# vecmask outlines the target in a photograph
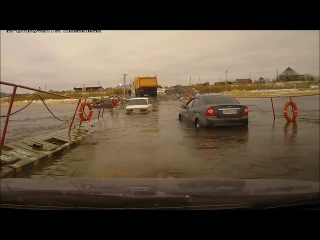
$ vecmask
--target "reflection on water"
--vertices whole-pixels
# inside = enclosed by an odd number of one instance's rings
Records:
[[[298,128],[298,124],[295,122],[287,122],[284,127],[284,137],[286,141],[295,142],[297,136]]]
[[[230,126],[228,127],[221,127],[213,129],[201,129],[201,131],[195,131],[195,148],[200,150],[203,149],[208,149],[215,148],[215,150],[220,149],[218,150],[226,151],[224,150],[240,149],[244,147],[248,141],[248,126]]]

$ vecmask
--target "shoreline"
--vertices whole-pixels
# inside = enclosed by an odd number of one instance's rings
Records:
[[[261,98],[282,97],[300,97],[307,96],[320,95],[320,89],[318,88],[311,88],[309,89],[302,89],[304,90],[298,89],[275,89],[257,90],[253,90],[249,91],[245,90],[235,90],[222,92],[222,94],[227,94],[231,95],[235,97],[252,98]]]
[[[48,105],[59,104],[73,104],[78,102],[80,100],[76,99],[65,99],[61,100],[51,99],[47,99],[43,101]],[[13,106],[21,106],[26,105],[31,101],[25,100],[23,101],[17,101],[13,102]],[[40,100],[35,100],[29,105],[40,105],[44,103]],[[1,101],[0,106],[9,106],[9,102],[2,102]]]
[[[274,97],[272,98],[279,97],[296,97],[309,96],[320,95],[320,90],[317,86],[317,88],[301,89],[276,89],[254,90],[239,90],[225,91],[220,94],[226,94],[234,96],[232,97],[245,98],[267,98]],[[49,105],[56,104],[73,104],[78,102],[78,99],[64,99],[60,100],[54,99],[45,99],[45,103]],[[13,103],[13,106],[21,106],[26,105],[30,102],[27,100],[22,101],[17,101]],[[34,100],[30,105],[39,105],[43,104],[41,100]],[[0,107],[9,106],[9,102],[2,102],[6,99],[1,99]]]

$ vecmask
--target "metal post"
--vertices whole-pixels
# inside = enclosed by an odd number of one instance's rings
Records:
[[[72,120],[69,126],[69,136],[70,134],[71,128],[73,124],[75,117],[76,114],[81,101],[81,97],[80,97],[76,108],[75,111],[74,116],[73,114]]]
[[[271,98],[272,107],[273,113],[273,125],[275,122],[275,115],[273,101],[272,96]]]
[[[294,109],[293,105],[291,105],[292,113],[292,119],[294,119],[293,122],[295,122],[294,115]],[[290,98],[290,102],[293,103],[292,100],[291,95]]]
[[[102,100],[101,98],[100,103],[98,114],[98,119],[99,121],[100,114],[102,107]]]
[[[291,105],[292,113],[293,114],[294,114],[294,110],[293,105]],[[290,102],[292,102],[292,99],[290,95]],[[293,116],[293,115],[292,114],[292,116]]]
[[[6,133],[9,120],[9,119],[11,112],[14,99],[16,94],[17,86],[14,86],[13,92],[11,98],[10,104],[7,112],[6,119],[2,135],[0,147],[0,151],[1,151],[4,145],[5,137]]]
[[[127,74],[123,74],[124,76],[124,95],[123,93],[125,99],[125,93],[126,85],[125,87],[126,83],[126,82],[125,78]]]

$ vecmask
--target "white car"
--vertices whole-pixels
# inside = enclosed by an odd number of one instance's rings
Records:
[[[126,107],[126,114],[129,114],[134,111],[135,112],[146,113],[144,114],[150,113],[153,109],[153,105],[150,103],[149,98],[145,97],[140,97],[138,98],[132,98],[130,99],[128,104]]]

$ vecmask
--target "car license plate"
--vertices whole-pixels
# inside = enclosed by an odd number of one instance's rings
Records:
[[[237,112],[237,110],[235,109],[231,109],[229,110],[223,110],[223,114],[236,114]]]

